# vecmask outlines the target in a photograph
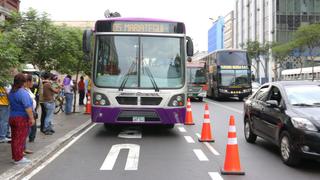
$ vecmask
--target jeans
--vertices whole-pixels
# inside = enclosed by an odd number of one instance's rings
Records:
[[[41,113],[40,124],[40,128],[41,132],[44,132],[45,128],[44,129],[45,125],[45,119],[47,112],[46,114],[46,109],[44,103],[42,102],[40,103],[41,109]]]
[[[72,93],[65,93],[66,104],[65,105],[65,112],[66,114],[70,114],[72,110],[73,95]]]
[[[46,110],[46,116],[44,122],[44,132],[51,130],[52,130],[52,121],[54,113],[55,105],[55,103],[53,102],[44,102],[44,106]]]
[[[83,103],[85,95],[85,90],[79,90],[79,105],[84,105],[84,101]]]
[[[37,121],[35,118],[35,122],[34,125],[31,126],[29,130],[29,141],[32,142],[33,142],[36,136],[37,130],[37,125],[36,121]]]
[[[6,138],[6,136],[7,136],[9,132],[8,131],[9,111],[9,106],[4,106],[0,105],[0,140]]]

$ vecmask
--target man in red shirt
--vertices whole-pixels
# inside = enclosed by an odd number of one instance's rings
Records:
[[[79,100],[79,104],[80,106],[85,104],[84,103],[83,101],[85,96],[85,88],[84,77],[82,76],[81,75],[80,80],[78,83]]]

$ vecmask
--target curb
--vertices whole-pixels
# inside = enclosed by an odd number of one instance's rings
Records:
[[[92,123],[90,119],[84,123],[64,136],[60,138],[54,142],[48,145],[42,150],[37,153],[35,157],[30,158],[31,162],[30,164],[24,165],[16,165],[12,167],[12,168],[0,175],[0,179],[9,180],[22,179],[24,175],[33,169],[33,168],[38,166],[42,164],[48,158],[58,150],[64,146],[66,144],[72,139],[79,134],[89,127]]]

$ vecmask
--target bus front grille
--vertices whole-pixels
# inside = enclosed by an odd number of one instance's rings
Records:
[[[121,105],[137,105],[137,97],[118,97],[120,96],[116,97],[117,102]]]
[[[159,105],[161,103],[162,99],[161,97],[141,97],[141,105]]]
[[[133,121],[133,117],[144,117],[145,122],[153,122],[160,121],[160,119],[156,112],[152,111],[140,111],[127,110],[120,112],[120,114],[118,116],[117,121],[126,122],[131,122]]]

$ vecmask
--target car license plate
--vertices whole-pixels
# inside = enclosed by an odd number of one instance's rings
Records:
[[[145,122],[145,117],[141,116],[134,116],[132,117],[133,121],[134,122]]]

